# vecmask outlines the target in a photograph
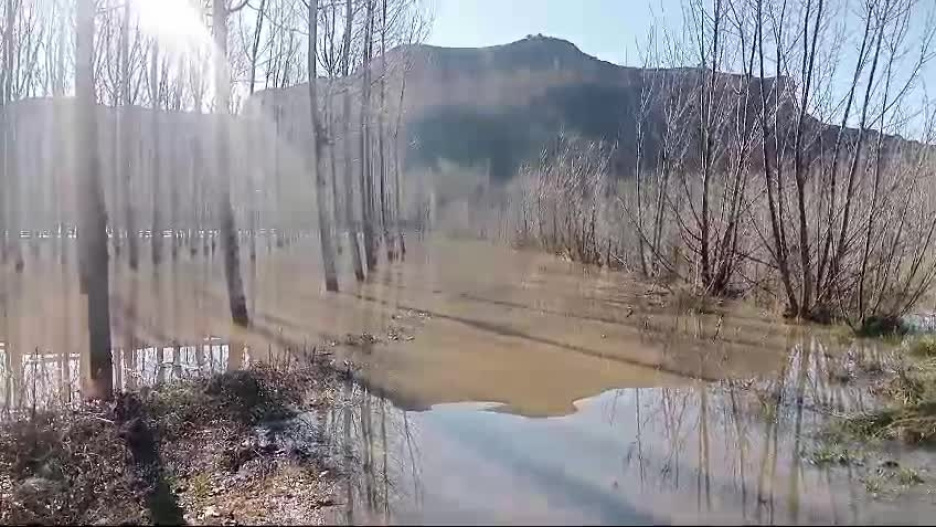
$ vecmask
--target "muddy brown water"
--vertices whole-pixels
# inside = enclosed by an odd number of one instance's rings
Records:
[[[256,261],[242,259],[252,321],[250,329],[235,328],[228,320],[220,254],[191,256],[186,247],[178,257],[132,272],[118,259],[112,273],[112,320],[116,385],[128,388],[195,373],[240,368],[258,360],[284,361],[285,349],[334,353],[359,365],[362,382],[348,388],[346,403],[318,419],[329,429],[336,455],[355,460],[338,521],[358,523],[689,523],[926,522],[936,510],[925,483],[884,498],[872,496],[865,472],[850,466],[815,466],[808,462],[816,431],[831,415],[872,405],[865,389],[830,381],[857,356],[877,356],[883,351],[832,339],[827,330],[784,324],[750,306],[728,305],[704,315],[673,308],[661,290],[627,277],[533,253],[473,241],[409,240],[406,261],[382,266],[364,285],[343,274],[341,294],[324,293],[312,238],[269,252],[262,241]],[[83,298],[79,296],[73,253],[63,265],[47,246],[30,255],[24,274],[2,271],[0,332],[3,381],[0,400],[7,409],[78,398],[87,361]],[[929,457],[916,451],[892,453],[926,472]]]

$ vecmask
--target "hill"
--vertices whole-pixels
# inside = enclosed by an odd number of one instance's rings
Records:
[[[589,56],[568,41],[534,35],[510,44],[479,48],[448,48],[425,45],[399,46],[386,54],[389,65],[407,64],[402,121],[407,141],[406,162],[408,168],[434,166],[444,159],[464,166],[487,166],[493,179],[508,179],[524,161],[535,158],[561,131],[618,145],[613,165],[617,173],[624,174],[636,165],[637,120],[643,96],[651,90],[672,92],[674,98],[688,105],[683,120],[698,117],[691,87],[698,82],[699,70],[691,68],[648,69],[620,66]],[[664,103],[645,108],[643,159],[651,161],[658,155],[667,117]],[[283,90],[259,92],[249,104],[281,104],[300,109],[308,93],[303,85]],[[388,66],[388,121],[394,120],[399,104],[400,77]],[[357,72],[346,86],[339,81],[332,85],[332,94],[352,90],[357,109],[361,71]],[[736,75],[718,74],[723,87],[736,89],[742,78]],[[380,57],[374,63],[374,78],[380,77]]]
[[[587,139],[616,145],[611,167],[618,176],[632,175],[637,165],[638,123],[641,137],[640,161],[645,166],[656,164],[662,156],[677,157],[688,168],[699,162],[699,86],[704,72],[697,68],[648,69],[616,65],[588,55],[566,40],[537,35],[504,45],[476,48],[449,48],[425,45],[402,46],[387,52],[388,71],[386,126],[393,126],[398,112],[402,70],[406,70],[401,137],[406,139],[405,160],[407,168],[437,167],[443,159],[460,165],[486,168],[493,179],[508,180],[524,162],[537,158],[560,133],[575,134]],[[717,73],[716,77],[717,111],[725,116],[716,132],[719,144],[729,145],[738,143],[740,129],[749,134],[755,127],[761,103],[760,80],[729,73]],[[788,77],[765,79],[764,91],[770,108],[780,101],[778,124],[782,134],[792,134],[796,87]],[[249,104],[284,104],[299,111],[287,112],[287,120],[307,113],[307,89],[303,85],[281,90],[259,92]],[[818,154],[820,144],[833,144],[840,128],[807,115],[805,124],[807,157]],[[362,71],[358,69],[346,84],[338,80],[321,91],[338,95],[349,89],[355,100],[353,122],[357,122]],[[891,135],[883,141],[886,151],[909,142]],[[381,58],[377,56],[372,67],[374,80],[380,77]],[[858,130],[845,129],[844,138],[852,141]],[[332,100],[334,112],[340,112],[340,101]],[[376,104],[378,86],[375,82],[372,94]]]

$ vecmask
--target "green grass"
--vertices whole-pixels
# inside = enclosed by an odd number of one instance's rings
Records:
[[[865,487],[869,494],[876,495],[880,494],[883,490],[886,482],[883,476],[874,474],[868,476],[864,479]]]
[[[922,358],[936,358],[936,336],[931,335],[927,335],[914,339],[909,346],[909,353],[915,357]]]
[[[892,317],[869,317],[856,331],[856,335],[865,338],[896,337],[903,336],[906,332],[899,319]]]
[[[913,443],[936,443],[936,337],[918,338],[908,344],[908,352],[903,363],[887,371],[888,376],[876,389],[883,396],[885,405],[880,409],[847,417],[833,425],[846,436],[858,440],[881,439],[899,439]]]
[[[847,418],[839,425],[848,436],[858,440],[881,439],[899,439],[909,443],[933,443],[936,439],[936,401],[927,401],[922,403],[904,405],[861,414]]]
[[[896,478],[901,485],[908,486],[912,486],[923,483],[924,479],[920,475],[915,469],[903,467],[898,470],[896,474]]]
[[[880,469],[872,473],[867,474],[862,480],[868,493],[875,497],[885,494],[892,495],[896,495],[900,490],[894,485],[904,488],[916,486],[924,483],[924,479],[917,470],[910,468],[901,468],[895,471]]]
[[[818,466],[843,465],[847,465],[863,461],[864,457],[861,453],[850,449],[840,444],[831,443],[821,444],[821,445],[807,456],[807,460],[811,463]]]

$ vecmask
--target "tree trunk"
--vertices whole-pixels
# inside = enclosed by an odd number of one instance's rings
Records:
[[[365,24],[365,36],[363,56],[361,127],[361,139],[360,143],[361,155],[361,175],[360,179],[363,227],[365,257],[368,274],[373,273],[377,266],[377,257],[374,239],[372,214],[373,210],[372,189],[370,140],[368,115],[370,108],[370,59],[372,44],[373,22],[373,7],[372,0],[367,0],[367,16]]]
[[[641,182],[641,162],[643,135],[643,123],[645,107],[643,103],[645,95],[642,93],[640,109],[637,116],[636,131],[636,155],[635,176],[636,212],[637,234],[639,261],[642,275],[645,279],[649,276],[646,255],[643,226],[643,206]]]
[[[714,125],[713,115],[716,92],[716,81],[718,74],[719,43],[721,15],[721,0],[716,0],[713,21],[713,36],[711,74],[710,84],[708,94],[704,85],[704,68],[699,72],[702,76],[702,87],[700,91],[700,107],[701,125],[700,136],[702,180],[701,226],[700,230],[701,272],[702,283],[708,292],[721,293],[717,291],[711,291],[712,281],[711,256],[710,244],[711,240],[711,219],[710,188],[712,172],[714,140],[712,136]]]
[[[250,324],[240,267],[238,234],[230,198],[230,173],[228,121],[230,98],[230,82],[227,62],[227,17],[228,13],[224,0],[213,0],[213,25],[216,59],[215,67],[216,111],[215,127],[216,151],[216,177],[219,190],[218,210],[221,236],[224,253],[224,267],[230,310],[233,322],[243,328]]]
[[[159,48],[157,42],[153,49],[150,77],[151,86],[152,110],[150,125],[152,151],[151,156],[151,162],[152,194],[151,198],[152,208],[151,254],[153,263],[157,265],[161,262],[162,236],[163,229],[161,215],[161,174],[159,114],[160,110],[159,69]]]
[[[399,103],[396,123],[393,136],[395,189],[395,206],[394,219],[398,238],[400,259],[404,259],[406,254],[406,249],[402,221],[402,194],[401,177],[400,154],[401,147],[399,143],[399,133],[401,128],[406,82],[405,76],[406,72],[401,72],[401,86]]]
[[[338,184],[335,147],[336,143],[333,136],[328,142],[328,162],[329,184],[331,192],[331,205],[329,221],[333,229],[332,236],[336,236],[340,228],[341,220]],[[330,103],[325,105],[326,120],[326,130],[330,131],[335,130],[335,120],[334,111],[329,109]],[[335,238],[335,247],[338,255],[342,255],[342,247],[340,237]],[[333,100],[333,90],[329,88],[329,94],[325,99],[329,101]],[[331,88],[332,79],[329,79],[329,85]]]
[[[196,136],[191,139],[190,148],[191,155],[190,174],[191,191],[190,202],[190,212],[188,229],[189,241],[189,251],[191,256],[196,256],[198,249],[198,240],[199,230],[201,226],[200,222],[202,201],[199,191],[199,182],[200,174],[203,169],[202,157],[199,137]]]
[[[274,101],[274,120],[275,136],[273,144],[273,167],[275,194],[275,203],[282,203],[283,190],[282,189],[281,159],[282,111],[280,103]],[[275,217],[275,228],[276,232],[274,241],[277,248],[283,248],[285,237],[285,224],[283,211],[277,209]]]
[[[809,3],[806,7],[803,35],[803,71],[805,79],[805,85],[802,92],[794,142],[794,168],[799,220],[799,239],[802,281],[802,296],[800,302],[800,316],[809,316],[813,306],[813,271],[810,255],[810,243],[809,239],[806,197],[807,170],[803,157],[803,141],[804,127],[807,105],[811,86],[819,29],[822,21],[823,5],[823,0],[819,0],[811,46],[807,38],[811,13]]]
[[[386,173],[385,150],[384,123],[386,92],[386,34],[387,12],[386,0],[381,0],[381,64],[380,89],[380,105],[378,113],[378,135],[377,140],[379,171],[380,211],[382,238],[387,254],[388,261],[394,260],[393,242],[389,234],[387,215],[386,192]]]
[[[12,256],[17,273],[23,270],[24,264],[22,256],[20,236],[20,219],[19,172],[16,161],[16,140],[12,137],[15,132],[14,125],[15,119],[7,109],[0,124],[2,131],[1,139],[3,151],[3,172],[7,179],[5,188],[8,193],[8,201],[5,207],[8,217],[6,226],[9,230],[8,239],[13,240],[3,252],[4,261]],[[4,37],[4,48],[5,52],[4,67],[3,106],[5,107],[13,101],[14,42],[15,7],[13,0],[6,0],[6,25]]]
[[[171,260],[176,261],[178,257],[179,246],[181,242],[180,235],[180,203],[181,199],[180,192],[181,183],[179,175],[184,173],[184,166],[180,160],[185,158],[180,154],[185,150],[181,142],[184,138],[182,132],[170,132],[168,149],[170,166],[170,213],[168,226],[171,234],[170,243]],[[178,98],[179,92],[175,93],[172,103],[172,109],[178,113],[181,109],[181,102]],[[180,64],[179,72],[183,71]]]
[[[94,82],[93,76],[94,56],[94,0],[78,0],[76,16],[77,27],[76,58],[77,140],[79,144],[77,150],[79,193],[79,242],[81,246],[80,265],[86,278],[87,316],[89,335],[90,369],[88,397],[95,399],[109,400],[113,394],[111,343],[109,311],[108,251],[106,227],[107,217],[100,185]]]
[[[343,166],[345,185],[345,215],[350,254],[356,279],[360,282],[365,279],[361,258],[357,232],[355,225],[353,186],[353,176],[351,158],[351,139],[350,134],[351,104],[349,84],[350,74],[350,57],[351,35],[353,16],[352,0],[346,0],[346,21],[342,61],[342,76],[346,82],[343,98],[343,134],[344,162]]]
[[[318,226],[325,277],[326,290],[332,292],[338,292],[337,274],[331,237],[332,233],[327,205],[325,159],[323,153],[325,143],[327,142],[319,115],[317,95],[317,19],[318,11],[317,0],[309,0],[309,29],[310,33],[308,58],[309,74],[309,97],[311,121],[313,164],[315,173]]]
[[[131,186],[132,170],[130,144],[129,140],[131,127],[131,95],[129,77],[129,36],[130,10],[129,2],[124,6],[120,37],[120,90],[122,107],[119,114],[119,159],[118,172],[123,171],[123,181],[122,185],[125,225],[127,232],[127,246],[129,266],[134,270],[138,269],[139,258],[138,235],[134,219],[134,208]]]
[[[262,32],[265,16],[266,0],[260,0],[258,11],[256,17],[256,23],[250,58],[250,62],[249,83],[248,88],[250,97],[254,94],[256,81],[256,71],[260,39]],[[258,218],[259,214],[258,201],[258,197],[251,186],[249,193],[251,206],[250,234],[250,255],[251,261],[256,261],[256,241],[258,229]],[[259,152],[254,152],[254,158],[259,157]],[[251,140],[251,145],[259,144],[259,140],[255,143]]]
[[[53,187],[55,188],[56,224],[56,230],[59,236],[57,246],[59,250],[60,262],[66,264],[68,256],[68,246],[67,229],[64,210],[65,199],[64,182],[68,176],[67,171],[53,162],[54,178]],[[53,69],[53,99],[58,102],[64,97],[65,59],[65,35],[64,24],[60,22],[57,27],[56,44],[56,57]],[[63,119],[59,112],[54,112],[53,119],[55,134],[55,143],[64,150],[66,142],[63,133]],[[56,0],[53,4],[55,8],[55,13],[59,13],[60,3]]]

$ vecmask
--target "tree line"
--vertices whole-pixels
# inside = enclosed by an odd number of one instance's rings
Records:
[[[104,399],[112,395],[109,274],[120,265],[137,273],[146,254],[154,265],[177,258],[186,246],[192,255],[220,248],[232,323],[246,327],[251,323],[241,269],[242,252],[255,259],[260,231],[265,233],[269,251],[287,245],[316,225],[327,291],[339,290],[335,252],[346,242],[357,281],[377,269],[381,247],[389,261],[406,254],[401,224],[400,131],[405,82],[396,82],[390,94],[390,77],[401,79],[409,66],[404,52],[390,53],[393,48],[422,39],[427,25],[419,5],[412,0],[177,0],[165,11],[181,18],[169,25],[159,17],[160,4],[117,0],[4,0],[0,10],[2,76],[0,89],[0,260],[20,273],[24,267],[22,231],[34,242],[47,236],[57,248],[76,238],[81,293],[87,297],[91,396]],[[301,100],[291,96],[303,83],[308,88]],[[44,115],[41,125],[28,124],[37,115]],[[47,103],[43,113],[29,109]],[[316,221],[307,220],[314,207]],[[36,201],[24,207],[24,197]]]
[[[652,279],[678,279],[705,295],[732,296],[750,293],[772,295],[789,317],[817,321],[844,320],[858,329],[880,319],[892,320],[911,309],[931,290],[936,274],[936,166],[934,162],[934,108],[926,98],[920,77],[933,60],[933,6],[912,0],[691,0],[684,3],[685,41],[654,27],[642,48],[643,66],[635,82],[632,108],[635,145],[627,145],[637,155],[624,179],[609,178],[607,150],[626,145],[597,145],[568,135],[545,152],[543,159],[524,168],[514,214],[516,240],[543,246],[574,259],[628,268]]]

